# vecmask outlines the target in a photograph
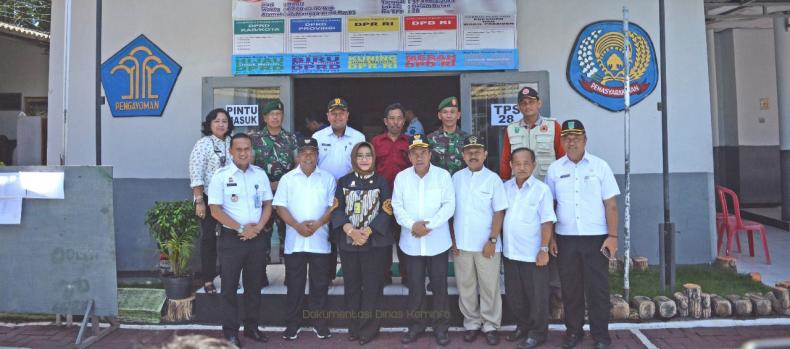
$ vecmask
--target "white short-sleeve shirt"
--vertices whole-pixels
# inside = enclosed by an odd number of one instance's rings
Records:
[[[309,177],[304,174],[301,167],[297,167],[284,175],[279,182],[274,198],[273,205],[287,208],[290,213],[297,222],[320,219],[326,211],[333,203],[336,184],[335,178],[329,173],[317,167]],[[290,254],[295,252],[330,253],[329,230],[328,225],[324,224],[312,235],[308,237],[301,236],[291,225],[286,225],[286,230],[284,246],[284,254]]]
[[[505,257],[514,260],[526,262],[535,262],[541,243],[541,227],[542,223],[557,221],[553,207],[554,202],[548,186],[534,177],[530,177],[519,189],[515,178],[508,180],[504,185],[509,207],[507,209],[503,225],[503,253]]]
[[[621,193],[614,176],[608,164],[600,158],[586,152],[578,163],[572,162],[566,155],[551,164],[546,175],[546,182],[558,204],[556,209],[558,221],[555,229],[558,235],[604,235],[608,233],[603,201]]]
[[[352,168],[351,161],[351,152],[355,144],[366,141],[364,135],[358,131],[352,128],[347,126],[343,137],[337,137],[330,126],[315,132],[312,137],[316,139],[319,145],[318,162],[318,167],[330,173],[337,179],[351,172]]]
[[[508,202],[501,179],[497,174],[484,167],[479,171],[473,172],[467,167],[452,175],[454,191],[456,196],[455,204],[454,229],[456,247],[461,250],[480,253],[490,237],[494,212],[505,210],[508,206]],[[501,252],[501,239],[497,239],[496,252]]]
[[[269,180],[264,170],[254,165],[250,164],[246,171],[242,171],[233,162],[215,172],[210,182],[208,191],[209,205],[222,205],[223,211],[235,221],[242,225],[249,224],[257,224],[261,218],[263,202],[272,200],[272,194]]]
[[[435,256],[448,250],[452,245],[448,221],[453,215],[455,207],[455,199],[452,180],[448,171],[436,166],[430,165],[428,173],[421,178],[416,173],[413,166],[399,172],[395,179],[392,200],[392,205],[395,218],[401,228],[399,244],[404,253],[411,256]],[[421,220],[428,221],[426,225],[431,231],[425,236],[418,238],[411,235],[411,228],[414,223]]]

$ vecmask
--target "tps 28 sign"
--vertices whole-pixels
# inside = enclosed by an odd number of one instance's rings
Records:
[[[518,109],[517,104],[490,104],[490,126],[506,126],[511,123],[517,121],[521,120],[523,117]]]

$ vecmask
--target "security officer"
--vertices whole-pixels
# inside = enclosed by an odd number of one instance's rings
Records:
[[[253,163],[264,169],[271,182],[271,190],[275,194],[280,179],[283,175],[295,167],[295,157],[297,150],[296,137],[291,133],[283,129],[284,106],[280,99],[275,99],[266,104],[261,110],[265,124],[263,128],[255,135],[251,137],[253,145],[254,157]],[[274,213],[263,230],[270,248],[272,229],[275,225],[279,236],[280,248],[280,256],[282,257],[284,249],[285,224],[279,216]],[[264,278],[264,287],[268,285],[268,280]]]
[[[520,120],[509,124],[504,135],[500,164],[500,175],[503,180],[508,180],[512,177],[510,163],[510,154],[512,150],[523,147],[531,149],[535,152],[537,160],[534,176],[541,181],[545,178],[546,173],[550,164],[565,155],[560,140],[560,123],[555,119],[542,116],[539,113],[542,103],[537,91],[530,87],[525,87],[518,91],[518,108],[524,118]]]
[[[328,224],[333,207],[336,181],[332,175],[316,166],[316,160],[318,156],[318,142],[312,137],[299,142],[298,166],[282,177],[273,204],[287,226],[285,244],[285,262],[287,294],[286,303],[287,308],[286,317],[287,326],[282,339],[295,340],[299,333],[302,320],[308,317],[312,322],[314,331],[320,340],[331,337],[325,316],[320,313],[326,310],[327,294],[330,281],[329,270],[334,264],[330,257],[329,229]],[[302,305],[309,272],[309,312],[302,312]]]
[[[260,311],[262,281],[265,270],[265,239],[259,236],[271,214],[271,206],[272,194],[268,177],[262,169],[250,163],[252,159],[252,145],[249,135],[240,132],[231,138],[230,149],[233,162],[217,171],[212,178],[209,188],[209,205],[212,215],[222,226],[220,239],[221,243],[221,276],[223,283],[221,288],[223,317],[223,333],[226,339],[240,348],[237,297],[237,289],[240,275],[243,269],[245,315],[244,324],[244,335],[256,341],[265,342],[269,340],[264,333],[258,330],[258,315]]]
[[[555,198],[557,219],[555,244],[550,244],[550,249],[558,258],[559,273],[562,284],[562,297],[565,313],[566,335],[563,348],[572,348],[583,339],[585,304],[589,306],[590,331],[595,342],[594,347],[600,349],[608,348],[611,342],[608,331],[609,309],[608,258],[614,256],[617,250],[618,228],[618,214],[616,197],[620,192],[611,169],[605,161],[585,151],[587,138],[585,129],[580,120],[567,120],[562,125],[561,136],[566,155],[550,165],[545,181]]]
[[[484,166],[487,153],[484,140],[477,136],[470,136],[465,139],[463,149],[463,158],[467,167],[455,173],[452,177],[456,201],[453,236],[454,240],[453,250],[457,283],[459,294],[459,308],[464,317],[464,327],[466,332],[463,338],[465,342],[474,342],[482,329],[488,345],[497,345],[499,341],[498,330],[501,324],[502,308],[502,301],[500,289],[501,243],[499,237],[508,202],[502,182],[498,175]]]
[[[408,309],[406,316],[409,321],[409,331],[401,338],[401,343],[406,344],[414,342],[424,331],[430,320],[438,344],[445,347],[450,341],[448,334],[449,312],[449,302],[447,290],[448,254],[452,245],[449,222],[455,210],[455,200],[451,177],[447,171],[431,164],[431,154],[428,144],[423,141],[421,135],[415,135],[409,147],[409,159],[413,166],[400,172],[395,178],[392,205],[396,220],[401,227],[399,245],[406,255],[408,272]],[[422,308],[426,302],[425,281],[426,269],[429,265],[429,279],[433,286],[433,296],[432,307],[426,311]]]
[[[427,141],[430,146],[431,152],[431,160],[432,164],[447,170],[451,175],[464,167],[462,152],[463,146],[463,140],[469,135],[458,127],[458,121],[460,117],[459,101],[456,97],[451,96],[444,99],[439,103],[438,108],[437,116],[441,123],[441,127],[427,136]]]

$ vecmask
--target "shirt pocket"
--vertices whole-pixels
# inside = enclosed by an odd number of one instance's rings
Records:
[[[532,225],[539,224],[538,203],[532,202],[527,202],[521,204],[518,214],[517,219],[519,223],[527,225]]]
[[[477,209],[481,211],[481,213],[490,211],[492,208],[493,193],[490,191],[474,190],[474,195],[472,198],[474,201],[473,205]]]
[[[536,138],[536,147],[535,151],[543,153],[544,152],[551,152],[553,149],[553,137],[550,135],[537,135]]]
[[[237,199],[235,202],[239,202],[240,198],[241,190],[238,184],[235,186],[229,186],[231,187],[226,186],[223,194],[224,198],[224,199],[223,203],[227,204],[228,203],[233,203],[233,196],[235,195]]]
[[[513,146],[519,146],[524,145],[525,141],[525,135],[521,134],[512,135],[508,134],[510,144]],[[512,150],[516,149],[512,147]]]

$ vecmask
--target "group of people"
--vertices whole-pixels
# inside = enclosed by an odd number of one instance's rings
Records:
[[[283,103],[276,99],[262,108],[265,124],[258,132],[232,134],[233,124],[221,108],[209,113],[203,125],[204,137],[197,142],[190,158],[190,173],[197,215],[202,223],[201,253],[206,292],[217,292],[213,284],[219,251],[224,337],[240,347],[236,291],[241,274],[244,282],[244,336],[260,342],[268,341],[257,322],[273,223],[283,232],[287,312],[284,339],[296,340],[302,325],[310,324],[319,338],[329,338],[327,296],[339,253],[343,273],[346,310],[354,313],[348,339],[365,345],[378,336],[382,318],[379,311],[392,257],[392,245],[397,246],[402,282],[408,287],[407,330],[400,342],[413,343],[431,326],[437,345],[449,344],[448,258],[452,255],[466,342],[474,342],[481,333],[489,345],[497,345],[503,310],[499,276],[504,268],[505,299],[518,328],[505,338],[523,349],[541,346],[547,337],[550,285],[561,288],[567,330],[563,348],[574,348],[582,339],[586,307],[596,348],[607,348],[611,343],[608,333],[608,259],[617,252],[617,184],[607,163],[586,151],[587,131],[579,120],[558,121],[540,115],[541,100],[536,90],[526,87],[518,91],[518,107],[524,118],[507,128],[499,175],[485,167],[488,147],[483,137],[468,134],[459,128],[460,110],[457,97],[444,98],[436,108],[441,127],[430,134],[405,135],[406,111],[398,102],[385,108],[383,119],[386,131],[367,142],[363,134],[349,126],[349,107],[342,97],[329,100],[326,116],[330,125],[301,140],[282,129]],[[308,312],[302,309],[309,274]],[[426,275],[433,302],[426,297]],[[559,282],[552,282],[552,271],[558,275]]]

